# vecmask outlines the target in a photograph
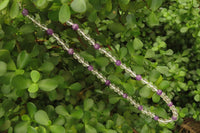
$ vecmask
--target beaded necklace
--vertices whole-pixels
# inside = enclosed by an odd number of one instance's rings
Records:
[[[120,66],[120,68],[125,70],[125,72],[129,73],[130,76],[141,82],[151,88],[152,91],[157,93],[165,102],[173,113],[172,117],[167,119],[160,118],[156,115],[150,111],[146,109],[141,105],[134,100],[131,96],[129,96],[125,93],[118,87],[114,84],[109,81],[104,75],[97,70],[80,56],[79,54],[74,51],[74,49],[70,48],[68,44],[64,43],[59,37],[53,30],[48,28],[44,25],[41,24],[35,20],[34,19],[34,18],[30,16],[28,11],[27,9],[23,9],[22,14],[32,21],[35,24],[42,29],[46,31],[48,35],[50,35],[56,39],[59,45],[60,44],[61,45],[63,49],[67,51],[69,55],[72,55],[74,59],[75,59],[90,71],[94,75],[103,82],[107,86],[119,95],[126,99],[139,110],[144,114],[152,118],[157,121],[161,122],[162,123],[167,123],[175,121],[178,119],[178,114],[177,110],[167,95],[161,90],[157,89],[153,84],[148,82],[147,80],[143,79],[141,75],[137,75],[128,67],[119,60],[118,60],[108,51],[104,48],[100,47],[99,43],[95,43],[95,40],[90,37],[91,36],[85,34],[82,29],[80,29],[78,24],[74,24],[71,20],[67,21],[66,24],[72,27],[73,30],[78,32],[79,35],[89,42],[89,44],[93,46],[95,50],[99,50],[99,52],[109,58],[111,62],[115,63],[116,66]]]

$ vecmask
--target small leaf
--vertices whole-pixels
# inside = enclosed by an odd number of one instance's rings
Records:
[[[145,55],[145,58],[151,58],[155,57],[155,52],[153,50],[149,49],[148,49]]]
[[[51,91],[57,88],[58,84],[56,80],[50,79],[44,79],[40,81],[39,81],[38,85],[39,83],[39,88],[44,91]]]
[[[0,119],[3,115],[4,117],[5,111],[3,107],[2,107],[0,107]]]
[[[30,55],[25,51],[23,51],[18,55],[17,60],[17,65],[19,69],[22,69],[26,67],[30,61]]]
[[[114,96],[110,96],[109,98],[109,102],[110,104],[114,104],[118,102],[121,98],[119,97]]]
[[[33,117],[35,113],[37,110],[37,108],[34,103],[30,102],[28,102],[27,105],[27,109],[30,116]]]
[[[125,30],[125,26],[124,26],[120,23],[113,23],[109,25],[108,24],[108,28],[113,32],[116,34],[124,31]]]
[[[56,113],[60,115],[66,116],[70,115],[69,114],[63,105],[58,105],[55,109]]]
[[[57,125],[54,125],[50,126],[50,129],[51,133],[65,133],[65,128],[63,126]]]
[[[152,97],[152,99],[154,103],[158,103],[160,100],[160,96],[155,93],[154,94]]]
[[[0,10],[4,9],[6,6],[7,8],[7,6],[9,2],[9,0],[1,0],[0,5]]]
[[[180,30],[181,33],[184,33],[188,31],[188,27],[182,27]]]
[[[159,88],[163,90],[167,89],[170,85],[171,84],[167,81],[164,80],[160,83]]]
[[[43,7],[47,4],[47,0],[37,0],[36,3],[36,4],[39,8]]]
[[[153,11],[152,13],[151,11],[151,13],[148,18],[148,22],[147,20],[148,23],[151,27],[159,25],[159,20]]]
[[[27,133],[28,123],[26,122],[21,122],[17,124],[14,128],[14,132],[17,133]]]
[[[71,116],[76,119],[80,119],[84,116],[82,115],[84,114],[82,109],[78,109],[80,110],[77,110],[73,112],[72,112]]]
[[[17,2],[15,1],[14,1],[11,7],[10,12],[10,16],[12,19],[16,17],[17,17],[17,16],[19,12],[19,6]]]
[[[63,4],[60,9],[59,12],[59,20],[61,23],[65,23],[68,19],[69,21],[69,19],[71,15],[71,13],[68,5],[67,4]]]
[[[154,111],[156,115],[163,118],[167,118],[168,116],[167,111],[166,113],[165,109],[161,108],[154,108]]]
[[[158,81],[156,80],[160,77],[160,73],[156,70],[152,70],[150,73],[149,80],[153,82]]]
[[[20,75],[18,75],[14,77],[11,82],[12,86],[16,88],[17,89],[24,89],[28,88],[29,84],[30,86],[30,81],[24,77]]]
[[[144,86],[139,92],[140,96],[146,98],[150,98],[152,94],[152,92],[150,88],[146,86]]]
[[[199,102],[200,100],[200,95],[198,94],[194,96],[194,100],[197,102]]]
[[[77,83],[73,83],[72,86],[71,84],[69,88],[72,90],[74,90],[78,91],[82,89],[82,87],[80,83],[79,82],[75,82]]]
[[[34,83],[30,85],[28,89],[28,90],[30,93],[34,93],[38,91],[38,88],[39,90],[38,84]]]
[[[91,55],[84,51],[79,53],[81,54],[80,55],[86,60],[90,62],[95,60],[94,56]]]
[[[143,43],[142,42],[139,38],[135,38],[133,42],[134,49],[137,50],[141,49],[143,47]]]
[[[54,64],[52,62],[46,61],[46,63],[45,61],[39,69],[40,71],[47,72],[51,72],[54,68]]]
[[[86,5],[85,0],[73,0],[71,4],[71,7],[75,12],[82,13],[86,11]]]
[[[36,112],[34,116],[36,122],[39,124],[47,126],[50,124],[50,121],[48,116],[46,112],[42,110],[40,110]]]
[[[87,124],[85,124],[85,133],[97,133],[97,132],[95,128]]]
[[[85,99],[84,102],[84,110],[87,111],[91,108],[92,108],[93,104],[94,106],[94,101],[91,99]]]
[[[164,0],[152,0],[150,8],[151,9],[154,11],[155,11],[162,5],[163,1]]]
[[[100,66],[102,67],[106,67],[109,63],[109,60],[105,57],[99,57],[95,59],[96,63]]]
[[[0,76],[3,76],[7,71],[7,64],[4,62],[0,61]]]
[[[31,133],[38,133],[36,129],[34,127],[30,126],[28,126],[28,131],[26,132]]]
[[[142,133],[151,133],[149,131],[151,130],[149,128],[146,124],[142,127],[141,132]]]
[[[32,70],[31,73],[31,78],[34,83],[38,82],[38,81],[40,77],[40,73],[38,71],[34,70]]]
[[[169,72],[169,68],[166,66],[157,66],[156,69],[161,73],[167,75]]]
[[[120,59],[124,58],[127,54],[128,51],[126,47],[122,47],[121,49],[120,47]]]

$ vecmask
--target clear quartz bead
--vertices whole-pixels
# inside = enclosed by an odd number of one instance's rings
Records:
[[[126,66],[123,64],[121,64],[120,67],[122,69],[126,69]]]
[[[90,45],[95,45],[95,40],[91,38],[88,40]]]

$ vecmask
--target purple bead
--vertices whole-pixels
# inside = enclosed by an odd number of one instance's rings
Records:
[[[68,54],[72,55],[74,52],[74,51],[71,47],[68,51]]]
[[[94,46],[94,47],[97,51],[100,47],[100,46],[97,42]]]
[[[27,9],[23,9],[22,14],[24,15],[22,16],[27,16],[29,14]]]
[[[136,80],[141,80],[142,79],[141,75],[137,75],[136,78]]]
[[[171,101],[168,105],[169,107],[173,106],[173,103]]]
[[[157,121],[159,118],[158,116],[155,116],[154,119],[155,120]]]
[[[138,107],[138,110],[141,110],[139,111],[143,110],[143,106],[141,105]]]
[[[79,28],[78,24],[73,24],[72,27],[73,30],[78,30]]]
[[[128,95],[125,93],[123,94],[123,98],[127,98]]]
[[[51,29],[49,29],[46,31],[48,35],[52,35],[53,34],[53,30]]]
[[[93,66],[89,65],[91,66],[88,66],[88,70],[91,71],[93,70]]]
[[[162,94],[162,90],[157,90],[157,94],[160,95]]]
[[[172,120],[176,121],[177,119],[177,117],[172,116]]]
[[[106,80],[105,85],[109,86],[110,84],[110,80]]]
[[[119,60],[117,60],[115,64],[118,66],[120,66],[121,65],[121,61]]]

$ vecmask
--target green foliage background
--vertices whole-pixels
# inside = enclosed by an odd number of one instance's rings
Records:
[[[44,133],[48,132],[57,133],[74,133],[79,132],[94,133],[98,132],[113,133],[131,133],[135,130],[142,133],[153,133],[158,132],[165,133],[178,132],[177,128],[183,121],[183,117],[191,117],[200,121],[200,82],[200,32],[199,28],[200,20],[200,11],[199,6],[200,2],[196,0],[76,0],[1,0],[0,3],[0,132],[17,133]],[[29,12],[37,20],[51,28],[66,42],[84,57],[88,61],[126,92],[135,98],[139,103],[144,105],[161,117],[166,118],[171,115],[168,108],[160,98],[155,95],[150,89],[133,79],[126,73],[118,67],[108,61],[109,60],[95,50],[74,31],[69,27],[64,24],[69,18],[78,23],[81,28],[99,43],[117,57],[123,61],[126,65],[131,67],[134,71],[155,84],[158,88],[163,90],[170,97],[177,108],[180,116],[179,120],[175,123],[161,124],[142,114],[125,100],[117,95],[104,85],[82,66],[64,51],[58,45],[54,38],[50,37],[43,31],[37,27],[29,20],[21,15],[21,11],[17,2],[21,2],[23,7],[27,8]]]

